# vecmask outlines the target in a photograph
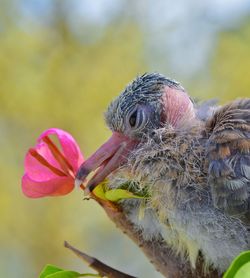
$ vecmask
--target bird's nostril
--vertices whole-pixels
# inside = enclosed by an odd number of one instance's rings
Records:
[[[156,135],[156,130],[155,132],[154,130],[150,132],[150,136],[153,137],[157,136]]]
[[[91,170],[86,167],[82,166],[81,166],[76,175],[76,179],[82,180],[82,181],[88,176],[91,171]]]

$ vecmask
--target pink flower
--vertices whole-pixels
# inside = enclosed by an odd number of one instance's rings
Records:
[[[23,192],[27,197],[36,198],[47,196],[58,196],[67,194],[73,190],[75,175],[79,167],[83,162],[84,160],[79,147],[73,137],[68,133],[59,129],[53,128],[47,130],[40,135],[37,145],[33,148],[30,148],[25,157],[25,173],[22,179],[22,188]],[[60,143],[60,148],[51,140],[50,135],[54,135]]]

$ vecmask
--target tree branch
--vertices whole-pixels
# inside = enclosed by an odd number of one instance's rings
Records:
[[[65,247],[69,249],[81,259],[87,263],[92,269],[96,270],[101,277],[118,278],[135,278],[137,277],[126,274],[111,267],[105,264],[97,259],[86,254],[72,246],[66,241],[65,240],[64,245]]]

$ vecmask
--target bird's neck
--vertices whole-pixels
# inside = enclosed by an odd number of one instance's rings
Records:
[[[164,128],[156,130],[154,137],[150,138],[135,150],[131,156],[128,164],[132,179],[135,180],[144,185],[148,184],[153,186],[156,182],[161,181],[166,184],[170,185],[175,184],[179,187],[185,187],[193,184],[197,181],[204,181],[203,171],[205,156],[205,142],[202,137],[202,126],[192,126],[188,131],[178,130],[167,130]]]
[[[194,127],[187,131],[179,131],[166,132],[162,131],[162,134],[157,137],[160,138],[158,142],[149,142],[147,149],[143,151],[143,149],[136,155],[135,170],[135,178],[144,185],[149,186],[149,190],[152,202],[158,204],[164,203],[164,207],[169,211],[174,211],[190,204],[188,200],[199,206],[199,201],[207,195],[202,192],[207,192],[207,181],[205,161],[205,145],[206,139],[202,138],[202,127]]]

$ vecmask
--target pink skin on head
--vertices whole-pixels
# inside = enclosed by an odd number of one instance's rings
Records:
[[[99,168],[96,172],[94,176],[88,182],[86,186],[86,191],[91,191],[112,172],[120,166],[126,162],[128,154],[130,153],[132,149],[136,146],[138,142],[123,135],[119,133],[114,132],[108,141],[101,146],[94,154],[81,165],[77,173],[76,178],[75,184],[78,186],[85,181],[88,175],[92,172]]]
[[[163,121],[168,123],[172,125],[174,128],[178,128],[180,126],[185,122],[191,120],[195,118],[195,113],[193,105],[187,93],[184,91],[179,90],[166,86],[165,91],[163,95],[164,109]]]

